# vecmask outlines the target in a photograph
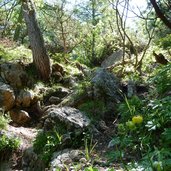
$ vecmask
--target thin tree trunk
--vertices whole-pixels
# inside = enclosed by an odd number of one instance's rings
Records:
[[[44,43],[43,36],[42,35],[36,19],[36,14],[34,5],[32,1],[33,0],[22,0],[22,6],[24,18],[27,26],[29,39],[30,40],[30,44],[33,56],[33,62],[35,65],[37,70],[40,74],[42,80],[47,81],[49,80],[51,72],[50,59],[46,51]]]

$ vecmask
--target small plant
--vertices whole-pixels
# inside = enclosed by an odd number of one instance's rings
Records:
[[[58,148],[61,143],[62,139],[62,135],[61,137],[60,134],[55,130],[51,132],[39,132],[34,142],[33,146],[35,151],[41,158],[43,160],[47,163],[46,164],[49,162],[52,155],[54,151]]]
[[[8,137],[8,136],[4,134],[5,135],[0,135],[0,152],[9,151],[11,151],[15,150],[19,147],[20,143],[20,141],[14,137]]]
[[[0,130],[5,129],[6,129],[8,123],[8,119],[4,117],[4,116],[0,114]]]
[[[98,168],[91,166],[87,167],[83,170],[86,171],[99,171]]]
[[[93,145],[92,141],[92,137],[89,144],[88,145],[88,140],[86,137],[84,141],[85,143],[85,155],[88,162],[91,158],[92,152],[93,154],[94,149],[97,144],[97,142]]]
[[[124,121],[132,120],[132,117],[136,116],[134,115],[139,115],[140,112],[141,114],[143,109],[144,103],[139,97],[135,96],[134,95],[131,99],[127,99],[127,97],[125,97],[125,102],[124,102],[120,104],[119,103],[118,110],[118,111],[121,116],[121,122],[126,122]]]

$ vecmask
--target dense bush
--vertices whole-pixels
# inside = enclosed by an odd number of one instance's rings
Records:
[[[61,140],[62,138],[56,130],[49,132],[39,132],[33,144],[34,150],[45,163],[46,163],[47,165],[50,160],[52,156],[53,152],[55,152],[56,149],[59,148],[60,143],[61,145]]]
[[[159,94],[163,94],[170,90],[171,90],[171,64],[169,64],[165,66],[158,69],[153,77],[153,78],[150,79],[150,83],[154,84],[154,88],[155,88],[156,88],[156,90]],[[155,89],[152,90],[154,91]]]

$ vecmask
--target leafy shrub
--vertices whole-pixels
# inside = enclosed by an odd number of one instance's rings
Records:
[[[79,110],[83,111],[84,112],[88,115],[88,117],[92,119],[92,121],[94,121],[98,119],[100,119],[101,115],[102,117],[103,115],[107,110],[105,106],[105,103],[103,101],[99,100],[90,100],[86,102],[79,106]]]
[[[122,122],[127,121],[132,119],[132,117],[141,113],[142,113],[143,108],[144,104],[144,103],[139,97],[135,96],[134,95],[131,99],[127,99],[125,96],[125,102],[119,104],[118,107],[118,111],[121,117],[121,120]]]
[[[58,148],[61,143],[61,140],[62,138],[56,130],[55,130],[51,132],[39,132],[35,140],[34,141],[33,147],[35,152],[40,156],[42,160],[44,160],[46,164],[50,161],[51,158],[54,151]]]
[[[15,150],[19,147],[20,143],[20,141],[14,137],[8,137],[8,136],[4,134],[5,135],[0,135],[0,152],[6,151],[6,150],[10,151]]]
[[[150,83],[153,83],[158,93],[161,94],[165,93],[170,90],[171,90],[171,64],[169,64],[165,66],[158,69],[155,75],[151,80],[150,78]]]
[[[169,49],[171,46],[171,34],[167,34],[169,35],[165,35],[167,36],[162,38],[157,41],[157,44],[164,49]]]
[[[146,126],[148,129],[148,131],[162,129],[169,127],[170,123],[171,125],[171,119],[170,121],[171,115],[171,97],[165,97],[167,98],[151,100],[148,105],[148,111],[147,109],[148,115],[148,120]]]
[[[0,130],[5,129],[6,129],[8,123],[8,119],[6,118],[2,115],[1,114],[0,112]]]
[[[171,147],[170,149],[171,141],[171,131],[170,126],[171,122],[170,117],[171,119],[171,97],[170,96],[160,99],[151,100],[148,102],[140,102],[141,100],[134,97],[131,99],[126,99],[124,103],[120,104],[119,108],[121,115],[121,119],[118,125],[118,132],[116,136],[112,139],[111,143],[115,150],[109,154],[109,160],[113,160],[117,161],[120,160],[123,164],[125,160],[133,162],[129,156],[133,156],[136,158],[133,160],[140,159],[138,165],[130,166],[135,169],[142,168],[145,170],[152,170],[163,171],[161,170],[169,171],[171,168]],[[138,116],[135,116],[136,113],[142,113]]]

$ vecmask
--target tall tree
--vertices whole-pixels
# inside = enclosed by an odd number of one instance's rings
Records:
[[[168,19],[160,8],[156,1],[157,0],[150,0],[150,1],[154,8],[157,15],[163,22],[167,27],[171,29],[171,21]],[[169,7],[168,10],[170,10],[170,5],[167,6]],[[168,3],[169,5],[169,2]]]
[[[33,56],[33,62],[35,65],[37,70],[40,74],[42,80],[43,79],[44,81],[48,81],[50,77],[51,72],[50,59],[46,51],[45,45],[44,44],[44,40],[42,35],[38,24],[36,18],[36,13],[34,4],[32,0],[22,0],[22,6],[24,18],[27,26],[29,39],[30,40],[30,44]]]

